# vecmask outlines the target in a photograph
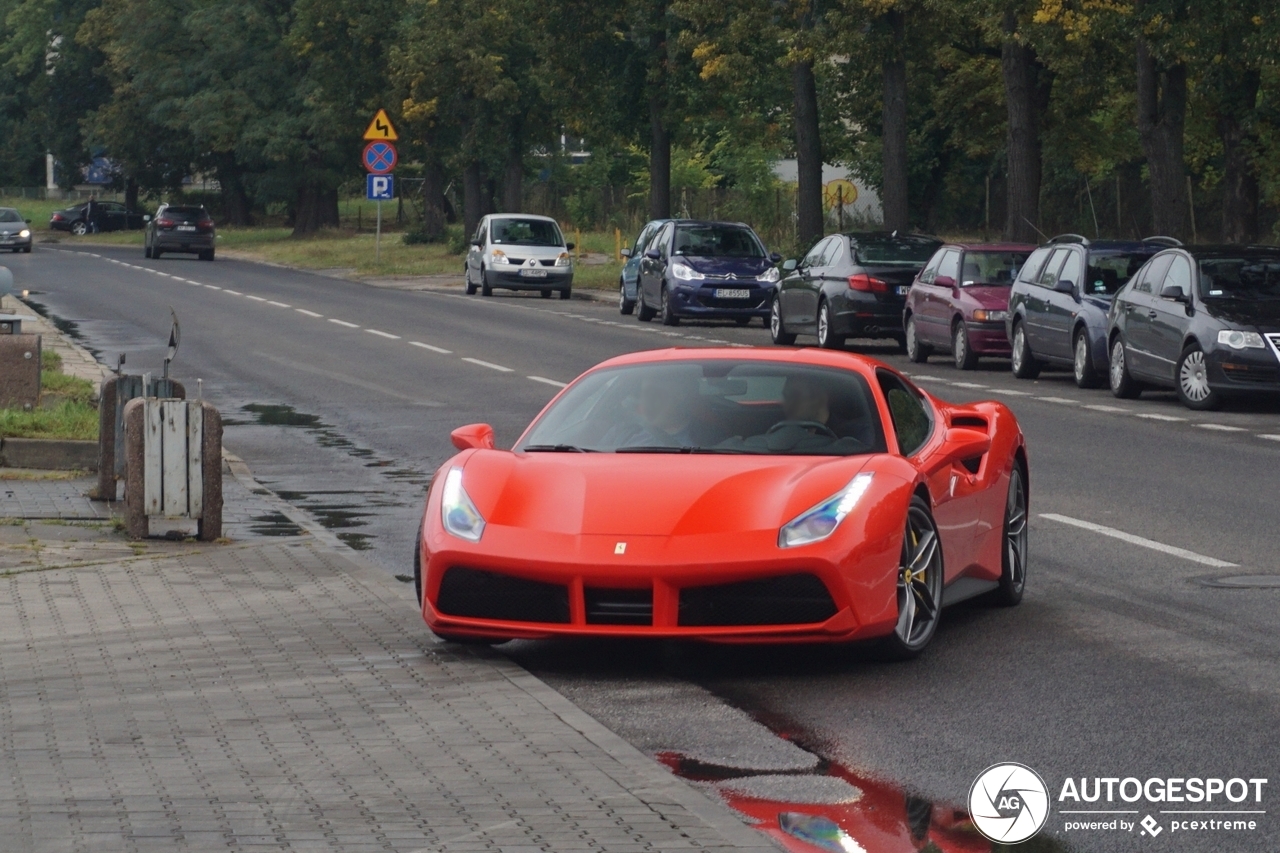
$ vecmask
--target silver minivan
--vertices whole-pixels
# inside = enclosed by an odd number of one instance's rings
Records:
[[[491,214],[482,218],[472,238],[466,261],[465,276],[466,294],[473,295],[478,288],[484,296],[491,296],[494,288],[539,291],[543,298],[549,298],[555,290],[563,300],[570,298],[573,273],[572,251],[575,243],[565,241],[562,231],[555,220],[549,217],[529,214]]]

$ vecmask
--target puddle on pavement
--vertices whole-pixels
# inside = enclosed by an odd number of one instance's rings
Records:
[[[101,351],[90,346],[87,340],[79,330],[79,325],[73,321],[67,320],[51,312],[46,305],[29,297],[39,291],[30,291],[23,301],[40,315],[50,322],[60,331],[65,334],[100,360]]]
[[[283,537],[292,536],[298,536],[303,534],[303,529],[282,513],[277,511],[273,511],[263,515],[255,516],[250,527],[250,532],[255,535],[272,537],[277,536]]]

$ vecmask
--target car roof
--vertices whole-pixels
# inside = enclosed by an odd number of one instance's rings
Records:
[[[693,348],[675,347],[665,349],[634,352],[617,356],[602,362],[587,372],[614,367],[691,360],[723,360],[752,361],[771,364],[795,364],[828,367],[858,372],[871,381],[875,369],[882,368],[893,369],[876,360],[856,353],[826,350],[814,347],[797,349],[768,347],[707,347]]]
[[[555,218],[544,215],[521,213],[498,213],[494,214],[488,214],[483,218],[487,220],[501,218],[526,219],[556,222]]]
[[[1089,251],[1116,251],[1153,254],[1168,248],[1175,248],[1182,245],[1172,238],[1154,236],[1140,240],[1108,239],[1091,239],[1075,234],[1061,234],[1040,245],[1044,248],[1074,245],[1082,246]]]
[[[929,235],[880,230],[881,231],[856,231],[840,232],[841,236],[847,237],[852,240],[867,239],[889,240],[894,239],[919,242],[927,242],[940,245],[944,242],[936,237]]]
[[[981,243],[949,242],[943,245],[948,248],[959,248],[965,251],[1023,252],[1030,253],[1038,247],[1034,244],[1003,242]]]
[[[704,220],[698,219],[674,219],[670,220],[678,225],[709,226],[724,226],[744,228],[749,230],[753,230],[749,224],[739,221]]]
[[[1210,258],[1219,257],[1272,257],[1280,255],[1280,246],[1262,245],[1216,244],[1207,244],[1169,248],[1178,248],[1197,258],[1206,257]]]

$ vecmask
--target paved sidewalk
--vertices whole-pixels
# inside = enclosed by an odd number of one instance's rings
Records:
[[[93,355],[66,336],[49,321],[24,302],[10,295],[0,297],[0,311],[37,317],[35,323],[25,323],[22,331],[42,334],[42,350],[56,352],[62,359],[63,373],[90,381],[95,387],[94,398],[97,399],[102,380],[111,375],[110,369],[96,360]]]
[[[769,841],[612,734],[532,676],[493,652],[438,643],[430,638],[415,609],[410,586],[351,560],[308,535],[275,543],[198,547],[194,552],[0,576],[0,848],[9,851],[173,850],[516,851],[776,850]]]

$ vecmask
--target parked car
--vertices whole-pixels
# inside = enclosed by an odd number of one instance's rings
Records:
[[[679,220],[663,224],[644,252],[639,268],[637,314],[639,320],[648,321],[659,315],[664,325],[677,325],[682,318],[732,319],[744,326],[756,317],[767,319],[770,299],[779,276],[777,265],[782,256],[767,253],[763,243],[751,228],[743,223]]]
[[[633,313],[638,298],[637,294],[639,270],[644,251],[663,225],[671,219],[652,220],[643,227],[632,247],[622,249],[621,253],[625,260],[619,281],[619,309],[621,314],[628,315]]]
[[[144,253],[147,258],[158,259],[166,252],[195,253],[201,260],[212,261],[215,257],[216,228],[213,220],[202,205],[197,206],[162,204],[153,218],[148,215],[144,238]]]
[[[482,218],[473,237],[465,266],[466,294],[473,295],[478,288],[484,297],[491,296],[494,287],[516,290],[537,290],[543,298],[549,298],[554,290],[563,299],[570,299],[574,265],[570,253],[575,247],[574,243],[566,241],[556,221],[549,217],[527,214],[491,214]]]
[[[1089,240],[1079,235],[1063,234],[1052,239],[1029,256],[1010,292],[1006,334],[1011,346],[1011,369],[1017,378],[1034,379],[1046,363],[1072,367],[1076,384],[1082,388],[1097,387],[1106,375],[1109,349],[1106,342],[1107,316],[1113,296],[1152,255],[1179,242],[1168,237],[1153,237],[1140,241]]]
[[[1184,406],[1199,410],[1218,408],[1227,396],[1257,393],[1280,394],[1280,247],[1252,246],[1200,246],[1171,248],[1152,257],[1115,296],[1108,318],[1109,376],[1112,392],[1119,398],[1137,398],[1146,384],[1175,389]]]
[[[0,208],[0,249],[8,249],[14,253],[21,252],[30,253],[32,249],[32,236],[28,221],[15,209],[9,208]]]
[[[1011,285],[1035,245],[1015,243],[994,244],[948,244],[939,249],[915,278],[907,295],[903,318],[907,354],[911,361],[923,364],[936,347],[950,349],[957,369],[973,370],[981,356],[1008,357],[1010,350],[1005,330]]]
[[[124,204],[117,202],[95,202],[97,230],[101,232],[128,230],[142,230],[146,224],[146,214],[142,211],[128,209]],[[92,225],[86,218],[87,202],[54,212],[51,216],[49,226],[52,230],[68,231],[76,235],[83,235],[93,230]]]
[[[841,348],[849,337],[895,339],[903,347],[902,310],[911,281],[942,242],[937,238],[893,232],[853,232],[831,235],[818,242],[799,262],[788,260],[784,265],[785,278],[779,283],[770,307],[770,330],[775,344],[791,345],[799,334],[815,335],[821,348]]]

